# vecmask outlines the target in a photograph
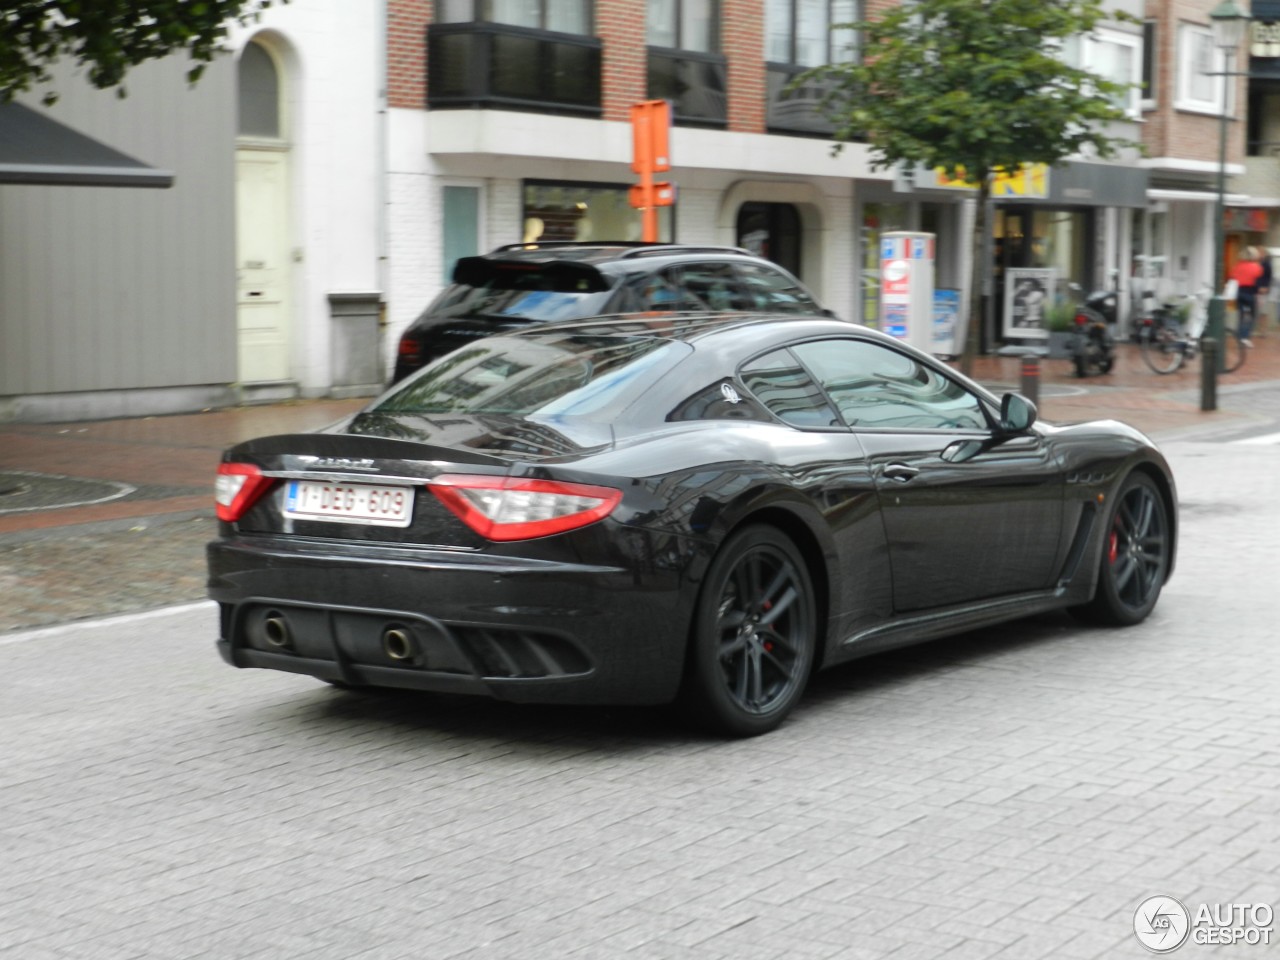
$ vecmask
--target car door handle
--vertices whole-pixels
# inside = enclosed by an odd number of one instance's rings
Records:
[[[888,479],[901,483],[905,483],[913,478],[921,471],[917,468],[904,463],[891,463],[886,465],[883,471],[883,476]]]

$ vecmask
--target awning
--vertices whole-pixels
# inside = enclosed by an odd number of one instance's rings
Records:
[[[21,103],[0,104],[0,184],[24,184],[168,188],[173,184],[173,172],[154,168],[82,134],[38,111]]]

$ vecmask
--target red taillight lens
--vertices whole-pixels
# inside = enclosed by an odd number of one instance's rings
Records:
[[[538,538],[586,526],[608,516],[621,500],[622,492],[611,488],[565,482],[469,475],[442,475],[431,482],[430,489],[441,502],[479,535],[493,541],[511,541]]]
[[[1086,326],[1089,322],[1088,316],[1082,313],[1077,313],[1074,318],[1074,322],[1076,326]]]
[[[398,354],[401,358],[409,360],[415,360],[419,358],[421,354],[421,343],[417,340],[406,336],[401,338],[398,345]]]
[[[254,465],[242,463],[221,463],[218,469],[215,486],[216,512],[220,520],[231,522],[239,520],[273,483],[273,479],[262,475],[261,470]]]

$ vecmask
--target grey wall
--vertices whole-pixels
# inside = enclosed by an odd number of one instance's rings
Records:
[[[229,57],[210,67],[194,89],[185,81],[185,57],[136,67],[126,78],[127,98],[94,89],[65,69],[54,86],[61,96],[49,115],[142,161],[175,172],[175,185],[167,190],[93,187],[0,186],[0,396],[230,383],[236,379],[236,353],[234,196],[235,70]],[[35,107],[39,98],[25,97]]]

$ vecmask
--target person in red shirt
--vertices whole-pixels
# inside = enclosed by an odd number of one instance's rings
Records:
[[[1243,346],[1251,347],[1250,337],[1256,312],[1258,286],[1263,274],[1263,270],[1257,249],[1249,246],[1244,252],[1244,256],[1237,262],[1231,273],[1231,277],[1237,284],[1238,333]]]

